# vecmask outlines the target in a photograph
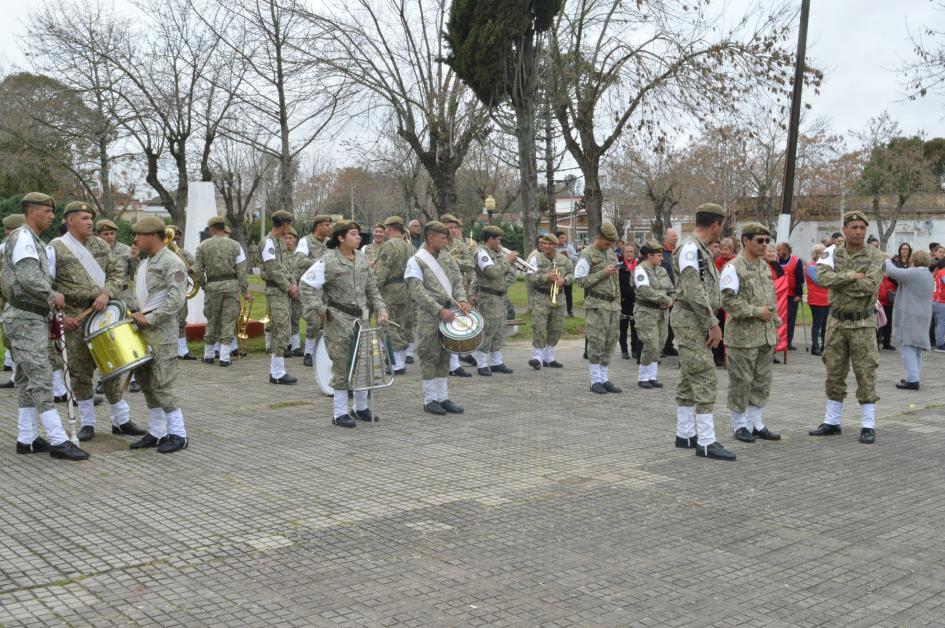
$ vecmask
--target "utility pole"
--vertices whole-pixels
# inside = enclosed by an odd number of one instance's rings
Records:
[[[806,68],[806,45],[810,6],[810,0],[802,0],[796,62],[787,143],[781,213],[779,217],[777,239],[783,241],[787,241],[790,231],[794,190],[794,184],[802,93],[804,73]]]

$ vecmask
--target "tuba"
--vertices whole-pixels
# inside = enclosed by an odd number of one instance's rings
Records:
[[[181,253],[180,249],[174,241],[175,231],[173,227],[167,227],[165,230],[164,245],[179,257],[186,267],[188,275],[188,289],[186,295],[187,300],[193,298],[199,290],[199,286],[194,275],[193,269],[188,261]]]

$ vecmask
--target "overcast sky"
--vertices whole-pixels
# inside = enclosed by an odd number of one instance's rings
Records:
[[[805,101],[813,105],[812,116],[829,118],[835,132],[844,133],[864,127],[868,119],[887,109],[906,133],[924,132],[928,137],[945,136],[945,97],[933,96],[914,102],[905,100],[902,80],[895,70],[914,55],[907,31],[917,32],[922,24],[935,24],[941,30],[945,30],[945,12],[935,11],[930,0],[812,0],[809,39],[809,61],[826,72],[821,95],[805,94]],[[0,40],[0,67],[7,69],[25,64],[25,60],[19,49],[30,9],[40,3],[36,0],[0,0],[0,15],[4,16],[8,36]],[[131,9],[127,0],[116,0],[119,6]],[[731,9],[742,0],[733,0]]]

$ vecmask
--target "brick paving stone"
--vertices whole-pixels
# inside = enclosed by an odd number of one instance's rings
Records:
[[[901,377],[897,354],[882,353],[877,445],[860,445],[855,401],[846,405],[843,436],[817,439],[805,434],[823,415],[823,364],[802,352],[777,367],[766,422],[785,436],[781,442],[737,443],[730,437],[730,415],[724,405],[727,376],[720,370],[717,435],[740,456],[736,463],[706,461],[673,447],[676,361],[662,361],[662,391],[640,391],[635,385],[635,363],[617,359],[610,375],[627,392],[603,397],[590,394],[580,343],[569,340],[558,351],[566,369],[535,372],[527,367],[530,346],[513,342],[504,353],[515,375],[450,380],[451,398],[467,408],[464,416],[435,418],[420,411],[418,365],[375,396],[381,422],[346,431],[329,426],[330,400],[316,393],[310,369],[288,359],[289,371],[303,379],[295,388],[267,384],[267,360],[253,355],[225,370],[182,362],[179,392],[193,444],[172,457],[126,450],[127,439],[101,434],[90,444],[91,462],[75,464],[13,454],[16,414],[14,391],[0,391],[0,422],[5,450],[0,465],[0,625],[359,625],[398,626],[915,625],[940,623],[945,607],[945,492],[941,491],[945,390],[934,378],[945,357],[929,354],[921,392],[897,391],[892,384]],[[146,422],[142,395],[128,394],[135,420]],[[107,411],[99,408],[100,425],[107,426]]]

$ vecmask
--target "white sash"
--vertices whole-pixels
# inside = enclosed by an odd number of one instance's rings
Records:
[[[147,273],[149,260],[145,259],[140,263],[135,276],[135,289],[139,310],[143,313],[148,313],[161,306],[165,302],[167,295],[167,290],[161,290],[149,296],[147,288]]]
[[[76,239],[72,234],[68,232],[57,239],[63,243],[66,247],[77,259],[92,280],[99,288],[103,288],[105,284],[106,276],[105,270],[100,266],[86,246]]]
[[[431,270],[445,292],[448,298],[452,299],[452,285],[438,261],[427,249],[422,248],[414,255],[421,261]]]

